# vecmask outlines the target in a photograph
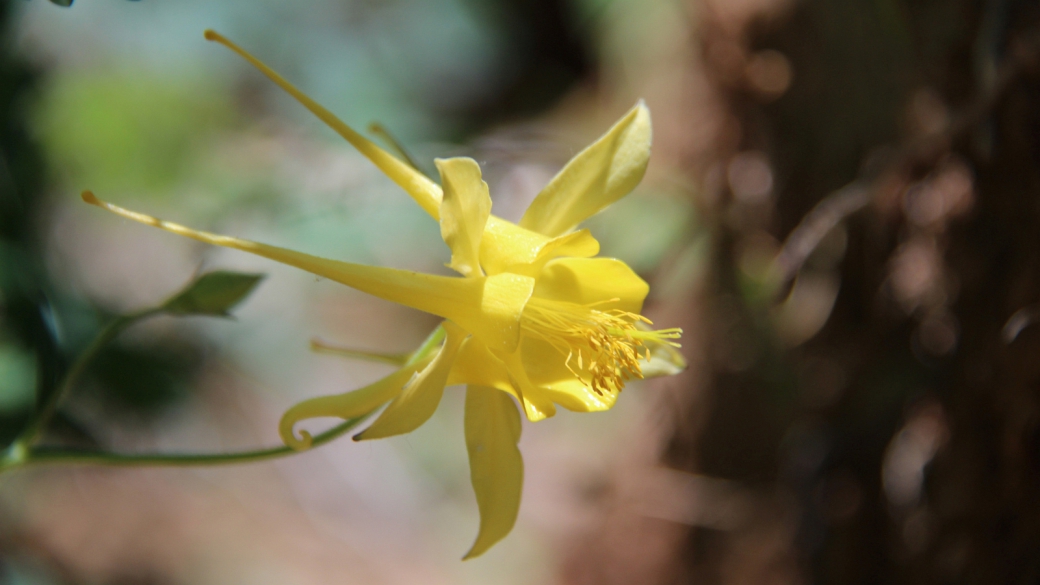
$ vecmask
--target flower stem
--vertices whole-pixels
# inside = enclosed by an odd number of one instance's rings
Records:
[[[6,456],[0,459],[0,472],[17,467],[42,464],[77,464],[119,466],[193,466],[222,465],[269,460],[291,455],[300,452],[284,446],[228,453],[117,453],[104,451],[82,450],[52,447],[31,447],[18,453],[14,448],[8,450]],[[314,447],[331,441],[348,432],[366,419],[370,415],[365,415],[344,422],[314,437],[312,443]]]
[[[300,453],[287,445],[227,453],[119,453],[100,450],[85,450],[35,445],[37,440],[62,400],[78,382],[101,349],[128,327],[141,320],[165,312],[161,306],[118,317],[107,325],[76,360],[60,384],[35,414],[23,433],[0,456],[0,473],[24,466],[47,464],[71,464],[117,466],[197,466],[222,465],[269,460]],[[364,415],[350,419],[313,437],[312,448],[327,443],[347,433],[371,416],[371,412]],[[409,356],[407,363],[411,364],[433,352],[445,336],[444,327],[437,327],[416,351]]]

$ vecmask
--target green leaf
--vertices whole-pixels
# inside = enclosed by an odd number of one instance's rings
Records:
[[[73,4],[73,0],[49,0],[54,4],[64,7],[69,7]]]
[[[204,274],[191,283],[182,291],[165,302],[161,307],[168,313],[176,315],[206,315],[226,317],[230,316],[229,311],[248,296],[266,275],[260,274],[249,274],[226,271],[216,271]]]

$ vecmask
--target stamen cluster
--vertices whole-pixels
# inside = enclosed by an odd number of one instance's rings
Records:
[[[648,330],[637,328],[637,324],[653,325],[651,321],[638,314],[616,309],[599,310],[595,307],[617,302],[617,299],[586,305],[535,297],[528,301],[521,320],[522,330],[529,335],[547,342],[566,357],[565,364],[572,374],[597,394],[621,392],[627,380],[643,378],[639,360],[643,356],[648,361],[652,358],[647,342],[656,342],[679,346],[668,339],[677,339],[681,333],[680,329]]]

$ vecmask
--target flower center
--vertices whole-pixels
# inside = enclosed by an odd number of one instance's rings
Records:
[[[640,315],[616,309],[600,310],[595,307],[618,301],[616,299],[585,305],[534,297],[526,304],[521,321],[522,332],[545,341],[566,356],[565,364],[569,370],[589,388],[601,395],[605,392],[619,392],[628,379],[643,378],[639,358],[651,359],[649,344],[662,343],[678,347],[677,343],[668,340],[680,338],[681,329],[648,330],[637,328],[637,324],[653,325],[651,321]]]

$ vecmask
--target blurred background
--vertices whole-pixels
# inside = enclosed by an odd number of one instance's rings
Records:
[[[1040,580],[1040,106],[1040,6],[1027,0],[388,0],[241,1],[79,0],[67,8],[45,0],[0,0],[0,441],[10,443],[99,330],[114,316],[158,304],[202,272],[225,269],[269,275],[230,319],[160,317],[133,327],[99,355],[43,436],[47,444],[128,452],[233,450],[276,444],[279,414],[301,399],[355,389],[388,373],[385,367],[311,352],[310,339],[369,350],[408,352],[436,325],[432,318],[258,258],[202,245],[117,218],[79,201],[85,187],[114,203],[189,225],[351,261],[440,273],[449,257],[436,225],[372,165],[228,50],[203,40],[201,31],[213,27],[258,56],[357,129],[381,123],[428,172],[434,157],[471,156],[481,163],[498,215],[515,220],[558,169],[642,97],[654,116],[653,154],[646,178],[633,195],[588,222],[606,254],[626,261],[652,284],[646,312],[660,327],[682,327],[686,373],[630,385],[609,413],[563,413],[522,430],[527,482],[514,532],[481,558],[461,563],[478,527],[462,432],[462,392],[449,390],[434,419],[409,436],[359,444],[346,439],[276,462],[203,469],[33,467],[0,474],[0,584],[431,583],[435,584],[1036,583]]]

